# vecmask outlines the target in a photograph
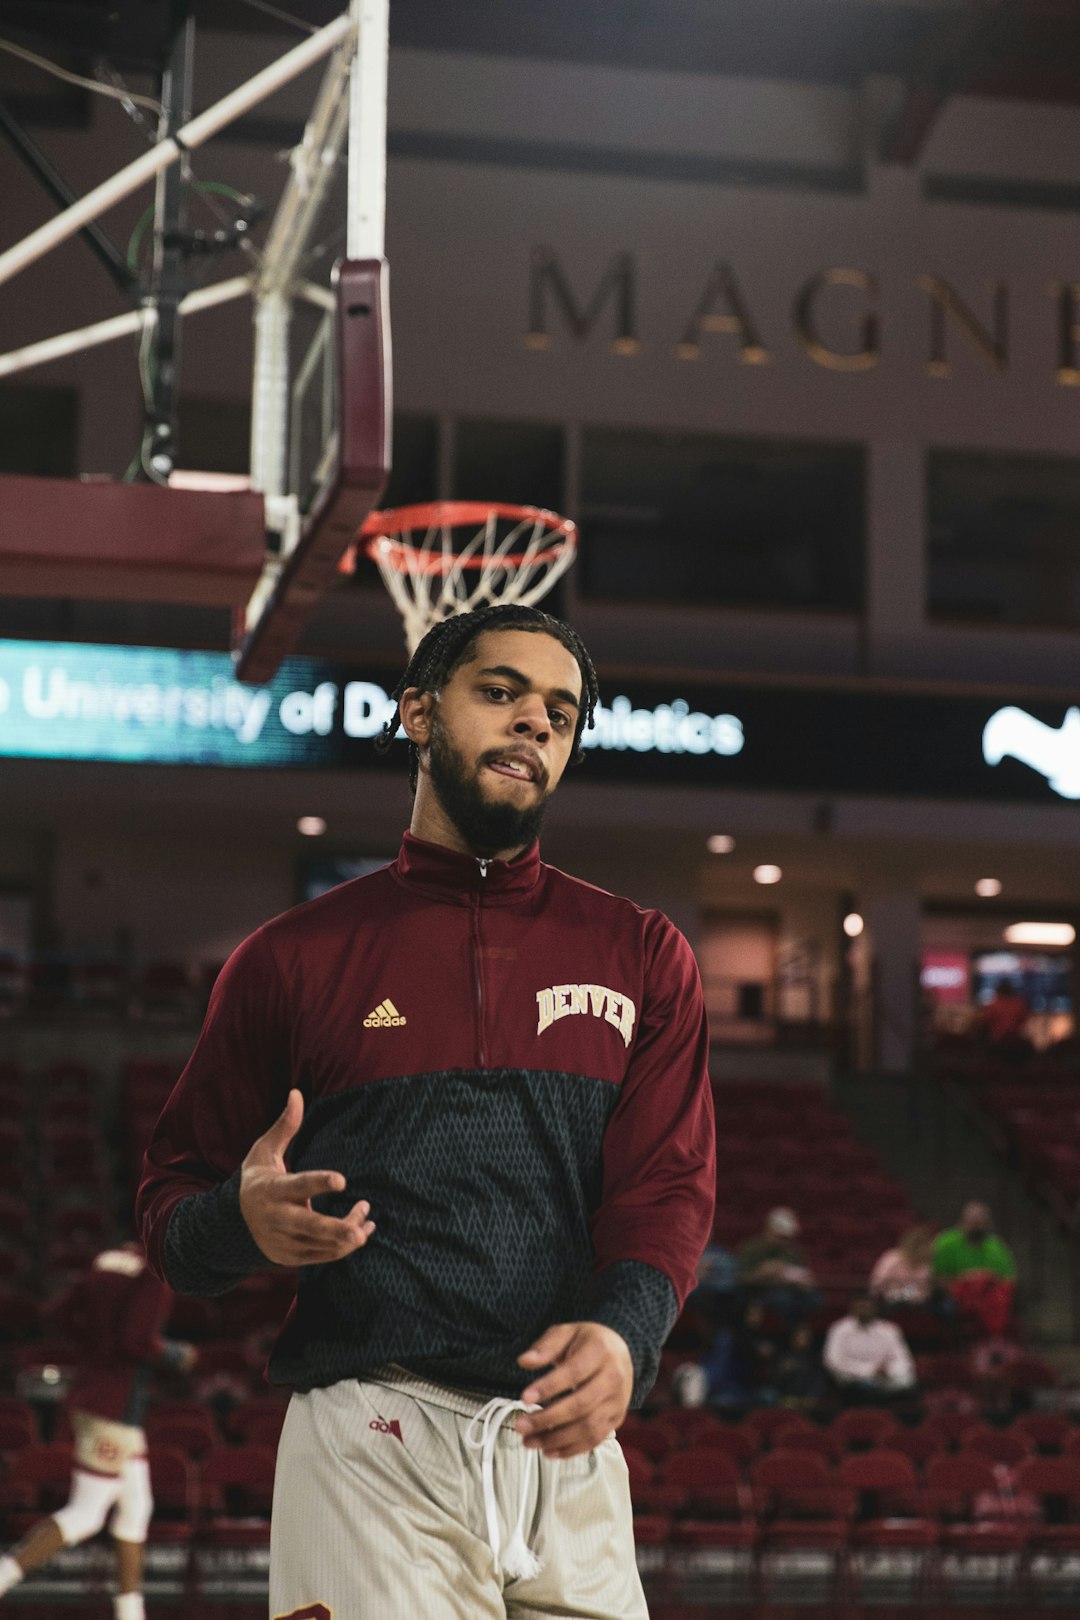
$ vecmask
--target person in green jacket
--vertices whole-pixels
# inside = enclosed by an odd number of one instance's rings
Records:
[[[994,1231],[991,1211],[986,1204],[973,1201],[964,1206],[957,1227],[943,1231],[934,1240],[932,1260],[933,1277],[945,1285],[961,1307],[978,1316],[994,1339],[1005,1332],[1011,1315],[1016,1266],[1011,1250]]]

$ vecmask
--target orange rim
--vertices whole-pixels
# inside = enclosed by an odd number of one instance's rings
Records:
[[[402,573],[445,574],[456,568],[468,570],[512,570],[527,564],[538,567],[555,561],[576,544],[576,525],[552,511],[508,503],[446,501],[421,504],[370,513],[359,531],[363,550],[370,559]],[[534,523],[556,537],[551,545],[531,555],[515,552],[494,558],[480,553],[464,557],[415,545],[401,536],[420,530],[463,527],[480,528],[493,517],[514,523]]]

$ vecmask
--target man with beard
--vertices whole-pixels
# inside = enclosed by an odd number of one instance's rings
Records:
[[[218,981],[198,1045],[163,1114],[148,1152],[138,1207],[151,1264],[180,1292],[217,1294],[268,1262],[301,1268],[297,1298],[270,1361],[270,1378],[294,1389],[279,1451],[272,1530],[271,1614],[282,1620],[335,1615],[363,1620],[476,1620],[511,1615],[640,1620],[647,1614],[635,1563],[626,1469],[612,1431],[646,1394],[712,1225],[714,1147],[705,1019],[697,970],[686,942],[668,920],[542,864],[535,841],[547,802],[578,750],[597,698],[595,671],[570,628],[534,609],[503,605],[443,621],[423,639],[398,686],[384,747],[402,724],[411,746],[414,813],[396,862],[271,921],[237,949]]]

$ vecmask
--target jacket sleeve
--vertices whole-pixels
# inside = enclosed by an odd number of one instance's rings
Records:
[[[621,1093],[605,1133],[603,1192],[592,1226],[595,1266],[590,1317],[615,1329],[627,1342],[634,1365],[633,1405],[639,1405],[655,1381],[661,1348],[696,1278],[696,1268],[711,1232],[715,1197],[715,1128],[709,1075],[707,1022],[697,966],[687,941],[664,916],[651,912],[646,923],[646,964],[641,1021]]]
[[[234,952],[216,982],[199,1040],[158,1122],[146,1153],[136,1207],[139,1228],[152,1272],[179,1293],[217,1295],[269,1262],[252,1239],[239,1207],[239,1167],[251,1146],[283,1109],[290,1083],[290,1044],[286,997],[265,931],[260,929]]]

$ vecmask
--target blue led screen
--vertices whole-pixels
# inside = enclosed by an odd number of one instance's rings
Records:
[[[1063,803],[1080,801],[1080,708],[1044,701],[1015,704],[1008,693],[982,696],[875,690],[676,682],[645,674],[630,681],[602,681],[603,701],[582,741],[587,755],[582,779],[657,782],[764,790]],[[348,671],[313,659],[289,658],[269,684],[251,687],[235,680],[228,654],[119,646],[0,640],[0,756],[229,767],[369,769],[383,763],[373,743],[394,708],[389,696],[402,667]],[[385,763],[400,771],[408,754],[399,742]]]
[[[36,642],[0,641],[0,753],[6,756],[232,766],[298,766],[332,763],[311,747],[333,732],[334,705],[320,666],[309,660],[288,659],[271,682],[256,688],[236,681],[228,654],[169,649]]]

